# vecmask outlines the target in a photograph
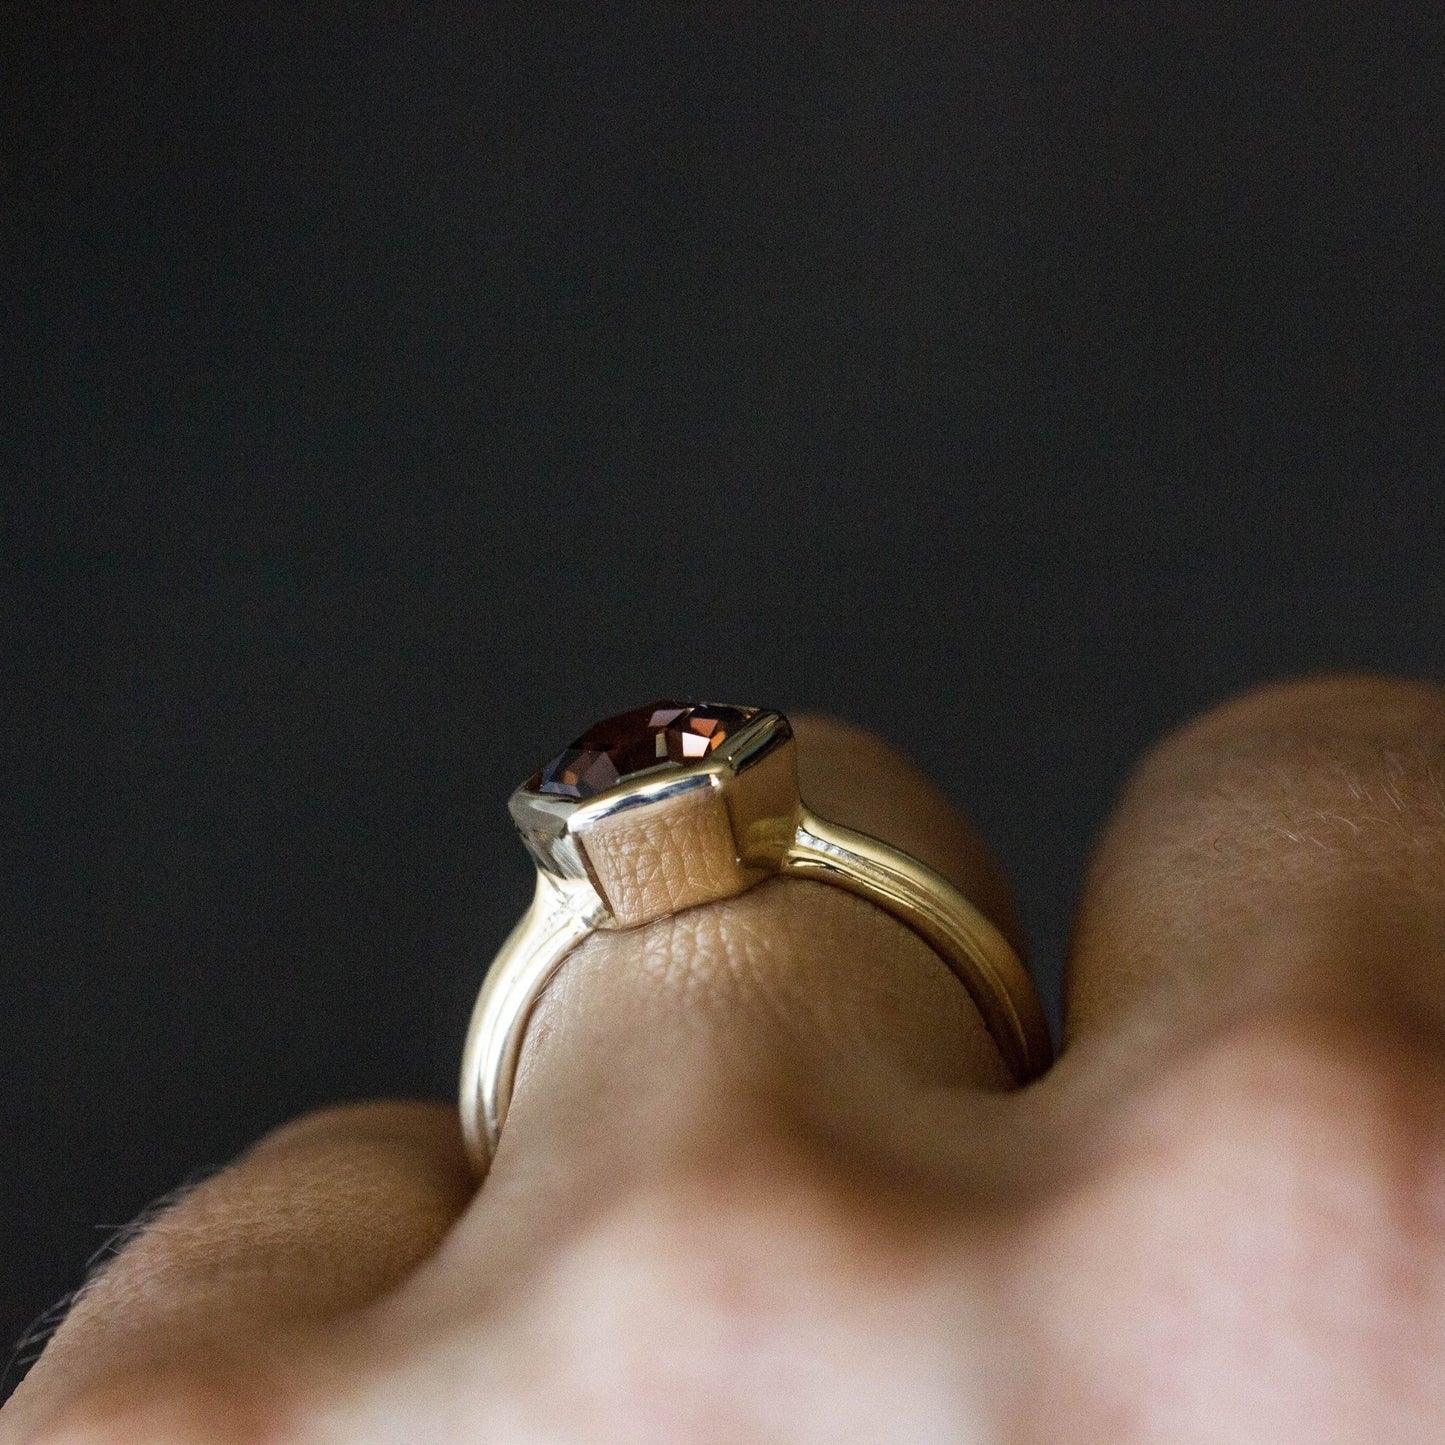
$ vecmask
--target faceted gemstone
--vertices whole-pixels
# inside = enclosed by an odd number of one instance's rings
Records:
[[[660,701],[594,724],[528,782],[533,791],[579,799],[589,798],[636,774],[670,762],[680,764],[696,761],[716,749],[731,732],[756,714],[756,708]]]

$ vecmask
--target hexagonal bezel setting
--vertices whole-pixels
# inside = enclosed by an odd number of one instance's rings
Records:
[[[579,880],[591,877],[579,840],[592,823],[627,809],[646,807],[695,788],[723,788],[729,797],[736,797],[735,780],[792,741],[792,730],[783,714],[768,709],[667,702],[649,706],[596,725],[513,792],[508,809],[530,853],[544,871],[559,880]],[[715,740],[702,733],[708,745],[696,758],[677,757],[684,750],[668,739],[668,754],[649,765],[620,772],[616,782],[585,797],[541,791],[545,775],[571,753],[584,751],[579,744],[631,718],[651,728],[650,715],[675,709],[679,717],[685,712],[721,715],[723,735]],[[790,800],[773,787],[762,811],[786,809],[790,820],[797,807],[795,776],[790,756],[785,770],[792,785]],[[748,816],[759,809],[750,804],[745,808],[731,808],[735,832],[754,835],[759,829],[748,826]],[[677,719],[664,719],[655,732],[673,726]],[[739,857],[748,850],[749,842],[739,839]]]

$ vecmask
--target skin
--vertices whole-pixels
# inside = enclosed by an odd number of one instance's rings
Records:
[[[535,1018],[501,1148],[485,1186],[474,1193],[451,1110],[407,1102],[337,1109],[293,1122],[152,1220],[84,1294],[0,1419],[0,1445],[132,1442],[603,1442],[830,1442],[1407,1442],[1445,1439],[1445,692],[1395,679],[1356,676],[1274,686],[1225,704],[1165,739],[1137,769],[1098,845],[1080,904],[1068,972],[1065,1050],[1043,1081],[1014,1091],[965,992],[915,936],[864,902],[814,883],[777,882],[634,932],[592,939],[568,961]],[[822,813],[892,840],[947,873],[1017,941],[1008,887],[973,830],[910,765],[866,733],[816,718],[799,725],[804,792]]]

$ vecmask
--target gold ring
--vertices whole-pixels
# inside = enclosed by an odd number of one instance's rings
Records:
[[[480,1173],[490,1164],[507,1113],[526,1025],[541,993],[573,948],[596,929],[627,930],[694,906],[738,895],[770,876],[796,876],[842,887],[889,912],[933,947],[970,993],[1014,1078],[1022,1084],[1045,1070],[1052,1054],[1047,1022],[1028,973],[1000,931],[948,881],[909,855],[866,835],[826,821],[809,812],[799,794],[794,736],[786,718],[776,710],[660,701],[596,724],[513,793],[508,809],[538,867],[535,897],[487,972],[469,1026],[462,1066],[459,1104],[469,1154]]]

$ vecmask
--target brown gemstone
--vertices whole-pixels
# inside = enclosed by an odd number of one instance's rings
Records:
[[[668,763],[683,764],[696,761],[716,749],[739,725],[756,715],[758,709],[733,706],[660,701],[594,724],[529,781],[532,791],[581,799],[589,798],[632,776]]]

